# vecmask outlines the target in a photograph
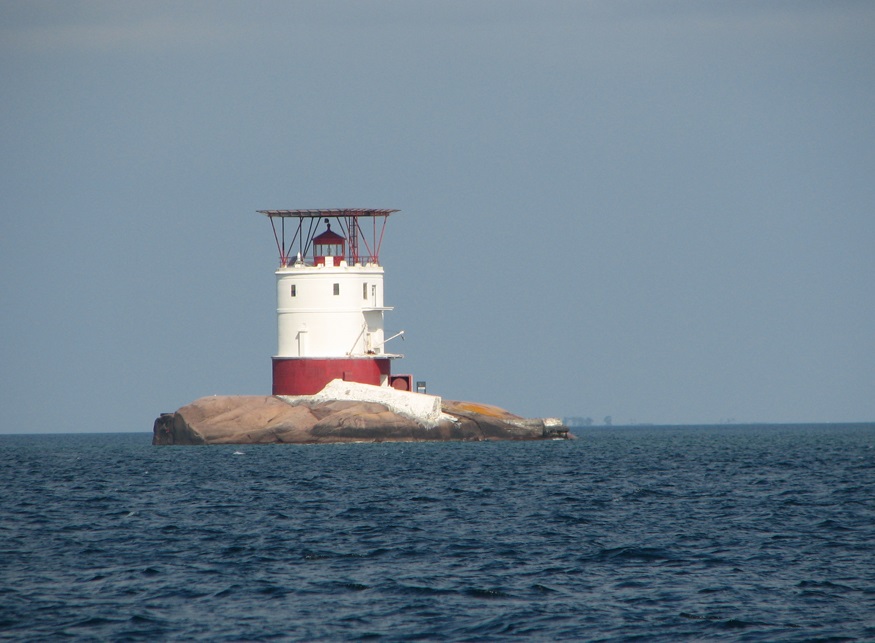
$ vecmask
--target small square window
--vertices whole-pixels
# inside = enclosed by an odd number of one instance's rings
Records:
[[[340,285],[339,283],[335,283],[334,285],[333,283],[333,294],[337,297],[340,293]]]

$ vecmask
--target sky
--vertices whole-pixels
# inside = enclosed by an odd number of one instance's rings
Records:
[[[429,394],[498,405],[526,417],[578,416],[624,423],[843,422],[875,421],[875,2],[643,0],[539,1],[504,0],[249,2],[34,2],[0,2],[0,297],[0,433],[150,431],[155,418],[208,394],[270,394],[270,358],[276,350],[275,277],[278,258],[269,222],[256,209],[393,208],[380,256],[386,271],[386,333],[407,332],[386,348],[406,355],[392,369],[427,382]]]

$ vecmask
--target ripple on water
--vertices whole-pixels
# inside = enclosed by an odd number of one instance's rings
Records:
[[[366,639],[500,640],[517,636],[537,639],[788,640],[875,639],[875,562],[870,552],[875,538],[875,426],[843,428],[675,428],[586,430],[573,442],[216,447],[183,449],[151,447],[144,436],[77,436],[55,441],[18,436],[4,440],[6,483],[0,487],[0,626],[7,637],[36,640],[65,637],[97,639],[190,638],[217,640],[293,639],[308,640]]]

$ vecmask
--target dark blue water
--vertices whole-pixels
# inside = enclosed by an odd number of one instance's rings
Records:
[[[344,640],[505,640],[509,638],[596,640],[875,640],[875,425],[706,428],[579,429],[578,440],[529,443],[472,443],[152,447],[149,434],[0,436],[0,638],[17,640],[73,639]]]

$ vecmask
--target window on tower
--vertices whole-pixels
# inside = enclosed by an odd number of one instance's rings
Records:
[[[296,284],[291,284],[290,291],[291,298],[292,297],[296,297]]]
[[[337,297],[340,293],[340,284],[338,283],[334,283],[333,286],[333,294]]]
[[[367,283],[363,283],[363,299],[367,301],[368,291],[368,287]]]

